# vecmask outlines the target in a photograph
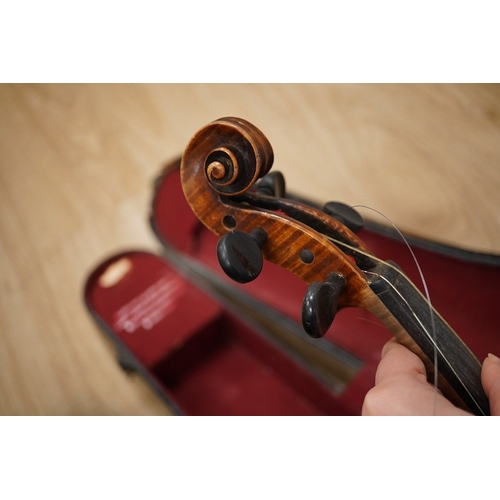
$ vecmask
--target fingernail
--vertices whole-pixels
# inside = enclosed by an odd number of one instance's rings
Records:
[[[488,358],[493,362],[498,365],[500,365],[500,358],[495,355],[491,353],[488,353]]]

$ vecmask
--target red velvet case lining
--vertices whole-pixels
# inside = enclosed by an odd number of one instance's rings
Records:
[[[356,411],[348,399],[343,403],[305,368],[288,357],[284,351],[229,313],[214,301],[179,275],[162,258],[146,252],[134,251],[117,255],[100,264],[89,277],[85,289],[85,297],[88,308],[118,347],[136,361],[136,367],[155,383],[167,400],[187,415],[346,415]],[[113,286],[103,286],[100,279],[112,265],[125,259],[131,264],[129,271]],[[164,288],[172,293],[160,292],[165,297],[169,296],[167,307],[164,300],[157,300],[158,290]]]

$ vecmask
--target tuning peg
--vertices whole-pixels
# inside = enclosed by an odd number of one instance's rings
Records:
[[[249,235],[240,231],[232,231],[227,233],[221,237],[217,245],[217,256],[221,266],[224,271],[230,278],[239,283],[247,283],[253,280],[260,274],[263,264],[263,258],[261,250],[262,246],[267,238],[266,232],[260,228],[256,228]]]
[[[352,232],[356,233],[364,227],[364,221],[361,215],[355,210],[349,206],[343,203],[339,202],[328,202],[323,206],[323,211],[337,220],[349,228]]]
[[[339,297],[346,283],[344,276],[339,273],[330,273],[325,282],[314,282],[309,285],[303,302],[302,313],[302,323],[305,330],[311,337],[318,338],[323,337],[331,325],[337,311],[337,306]]]
[[[276,197],[282,198],[286,197],[286,188],[285,179],[282,173],[277,171],[266,174],[260,181],[256,190],[260,193]]]

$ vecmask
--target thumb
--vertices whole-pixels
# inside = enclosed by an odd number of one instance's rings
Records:
[[[489,353],[483,364],[481,378],[482,383],[485,393],[489,400],[491,413],[492,416],[500,416],[500,358],[492,354]]]

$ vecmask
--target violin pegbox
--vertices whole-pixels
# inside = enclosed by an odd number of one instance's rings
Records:
[[[319,228],[323,228],[330,234],[337,235],[356,246],[361,245],[349,229],[322,210],[285,198],[286,190],[284,176],[278,172],[269,173],[274,159],[273,150],[268,140],[258,128],[243,119],[230,117],[214,121],[196,133],[186,147],[181,161],[181,181],[186,199],[196,216],[211,230],[220,236],[217,248],[217,257],[224,272],[237,283],[248,283],[259,276],[265,259],[291,271],[309,284],[302,309],[303,327],[313,338],[324,335],[333,321],[337,309],[347,306],[359,306],[363,300],[362,294],[367,282],[354,262],[325,236]]]
[[[261,271],[263,266],[262,248],[267,239],[267,234],[262,228],[257,228],[252,230],[250,234],[232,230],[224,235],[220,238],[217,247],[217,255],[219,263],[226,274],[235,281],[239,283],[247,283],[252,281],[257,278]],[[256,185],[256,192],[263,195],[278,197],[284,197],[286,192],[284,176],[279,172],[270,172],[263,177]],[[225,225],[230,227],[232,223],[226,220]]]

